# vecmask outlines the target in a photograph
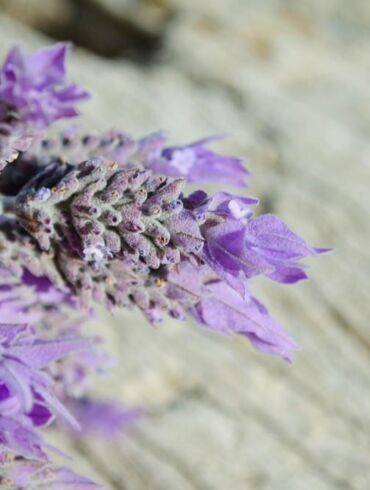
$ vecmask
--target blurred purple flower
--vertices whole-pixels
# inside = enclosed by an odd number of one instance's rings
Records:
[[[123,431],[135,424],[143,414],[141,410],[137,409],[124,409],[115,403],[104,401],[95,400],[90,398],[78,398],[68,400],[67,405],[69,409],[79,423],[81,430],[75,433],[77,437],[81,437],[81,432],[85,435],[91,435],[108,439],[113,439],[121,435]]]
[[[79,114],[74,105],[88,98],[88,93],[76,84],[68,84],[66,80],[66,57],[68,49],[68,43],[59,43],[53,46],[41,49],[30,56],[17,47],[13,48],[8,55],[0,71],[0,106],[12,108],[18,114],[18,118],[23,122],[32,124],[40,128],[45,128],[60,118],[70,118]]]

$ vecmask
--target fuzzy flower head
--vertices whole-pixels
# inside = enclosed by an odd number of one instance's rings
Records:
[[[98,135],[82,134],[70,127],[52,139],[44,131],[56,120],[77,116],[75,104],[87,98],[87,93],[76,85],[67,83],[65,64],[68,44],[60,43],[27,56],[18,48],[11,50],[0,72],[0,191],[4,213],[0,217],[0,432],[0,463],[4,463],[10,453],[14,471],[6,481],[24,488],[97,489],[95,484],[64,469],[49,471],[44,442],[38,431],[58,417],[83,433],[106,436],[135,421],[141,413],[86,398],[85,390],[90,373],[99,371],[110,360],[96,352],[97,341],[80,335],[80,326],[93,315],[94,303],[102,303],[111,310],[137,307],[151,324],[159,323],[166,314],[179,321],[191,316],[199,326],[221,334],[243,336],[260,352],[276,355],[290,362],[297,345],[250,290],[250,280],[259,275],[284,284],[293,284],[308,277],[300,260],[327,251],[310,246],[275,215],[255,213],[257,199],[221,191],[209,196],[201,188],[188,196],[185,184],[211,182],[243,188],[249,173],[239,158],[219,154],[207,147],[220,136],[203,139],[183,146],[168,145],[166,136],[160,132],[136,139],[121,131],[113,130]],[[5,482],[0,466],[0,483]]]
[[[35,125],[39,128],[45,128],[60,118],[69,118],[78,115],[75,105],[88,97],[88,93],[77,85],[68,83],[66,79],[66,68],[65,64],[68,47],[68,43],[59,43],[54,46],[42,49],[29,56],[17,47],[13,48],[8,55],[0,71],[0,117],[5,115],[9,107],[15,110],[22,121]]]
[[[249,293],[248,281],[259,274],[282,283],[294,283],[307,277],[299,261],[308,256],[315,255],[324,251],[310,246],[277,217],[270,215],[254,216],[253,207],[258,201],[253,198],[221,192],[209,197],[202,191],[197,191],[186,198],[183,193],[185,182],[183,178],[167,177],[150,170],[147,161],[138,166],[128,159],[125,166],[120,166],[108,159],[101,158],[86,161],[76,165],[53,162],[25,185],[17,197],[14,208],[20,223],[37,242],[40,248],[59,257],[58,265],[69,285],[85,306],[89,307],[93,301],[102,301],[109,307],[138,307],[151,323],[161,322],[164,312],[179,320],[192,315],[200,324],[222,333],[243,335],[259,350],[290,360],[296,344],[270,316],[266,308]]]

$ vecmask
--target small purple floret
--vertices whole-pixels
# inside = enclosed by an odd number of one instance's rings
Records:
[[[188,145],[169,148],[165,148],[159,158],[155,159],[151,166],[154,171],[165,175],[182,177],[186,178],[188,182],[201,183],[214,182],[237,187],[246,187],[246,179],[249,174],[242,162],[239,158],[220,155],[207,148],[206,145],[221,138],[217,136],[212,137],[203,139]]]

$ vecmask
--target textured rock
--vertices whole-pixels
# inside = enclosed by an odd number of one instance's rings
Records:
[[[315,245],[334,246],[337,252],[312,265],[311,281],[292,290],[256,282],[255,289],[262,289],[269,305],[302,346],[292,367],[254,353],[245,345],[196,330],[193,325],[176,325],[170,321],[158,330],[151,329],[137,316],[129,313],[94,326],[106,333],[108,344],[121,360],[109,382],[100,384],[100,391],[130,403],[149,406],[147,419],[118,445],[64,441],[75,447],[77,469],[105,482],[105,488],[137,490],[246,490],[365,490],[369,489],[370,360],[369,301],[369,173],[370,131],[369,36],[366,28],[370,14],[370,3],[339,1],[269,2],[216,0],[179,2],[174,0],[168,3],[177,13],[168,25],[161,62],[148,68],[121,61],[112,62],[77,49],[71,60],[73,78],[93,92],[93,100],[84,109],[83,125],[103,131],[112,125],[139,135],[161,128],[170,130],[174,139],[180,142],[228,130],[233,137],[218,146],[229,153],[249,157],[253,177],[249,194],[259,196],[265,209],[273,209],[297,231]],[[0,20],[1,54],[16,41],[34,48],[46,40],[3,16]]]

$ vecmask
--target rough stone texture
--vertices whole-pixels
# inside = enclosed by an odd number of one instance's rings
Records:
[[[235,154],[248,156],[254,177],[248,194],[260,196],[263,208],[278,213],[295,230],[317,246],[336,246],[335,254],[312,261],[311,280],[304,284],[287,288],[257,280],[254,287],[302,346],[292,367],[256,353],[243,341],[225,339],[170,320],[158,329],[149,328],[139,316],[124,313],[118,317],[107,317],[92,328],[103,329],[109,346],[120,358],[111,378],[98,382],[99,391],[133,405],[147,405],[148,417],[117,444],[62,440],[76,452],[76,468],[103,482],[104,488],[131,490],[367,490],[370,486],[370,376],[369,290],[370,286],[369,220],[370,146],[370,79],[369,32],[370,4],[365,0],[351,3],[344,0],[294,2],[245,0],[173,0],[169,3],[176,14],[168,25],[160,62],[148,67],[121,60],[109,61],[77,49],[71,60],[73,77],[93,92],[93,100],[84,109],[83,125],[101,130],[114,125],[138,135],[160,128],[169,129],[175,141],[183,142],[217,132],[230,132],[233,136],[218,147]],[[15,41],[37,48],[46,39],[4,17],[0,17],[0,55]]]

